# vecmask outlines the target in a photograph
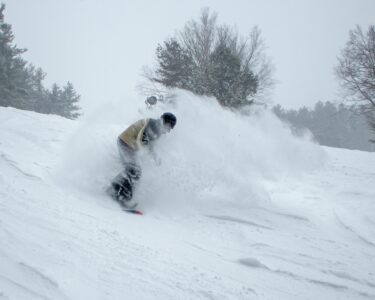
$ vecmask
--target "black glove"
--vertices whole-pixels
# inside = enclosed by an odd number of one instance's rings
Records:
[[[147,134],[143,133],[141,141],[143,145],[148,145],[149,143],[149,138],[145,135]]]

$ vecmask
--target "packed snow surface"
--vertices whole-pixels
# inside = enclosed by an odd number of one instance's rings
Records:
[[[140,108],[134,103],[126,103],[122,106],[109,104],[79,122],[10,108],[0,108],[0,299],[332,299],[375,299],[375,153],[321,147],[311,142],[308,135],[303,139],[293,137],[289,129],[268,112],[260,109],[239,115],[219,107],[213,99],[200,98],[179,92],[174,104],[159,104],[152,110]],[[162,161],[158,167],[145,152],[140,154],[143,173],[135,198],[143,216],[125,213],[104,191],[109,182],[121,169],[115,139],[131,123],[142,117],[158,117],[164,110],[176,113],[178,120],[175,129],[160,139],[155,149]]]

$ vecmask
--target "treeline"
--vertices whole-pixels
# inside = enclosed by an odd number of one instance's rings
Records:
[[[292,109],[288,110],[283,109],[280,105],[275,106],[272,110],[280,119],[290,123],[295,134],[302,135],[307,128],[312,133],[315,139],[319,144],[327,146],[368,151],[375,151],[375,144],[370,141],[374,138],[374,134],[370,129],[367,119],[364,115],[354,113],[352,108],[341,104],[337,105],[330,102],[317,102],[313,109],[305,107],[296,110]]]
[[[53,85],[51,89],[46,88],[43,84],[46,74],[41,68],[37,68],[22,58],[22,54],[28,50],[19,48],[13,43],[14,37],[11,25],[5,22],[4,15],[5,5],[1,3],[0,10],[0,106],[9,106],[21,109],[34,111],[47,114],[56,114],[71,119],[76,119],[80,114],[78,104],[80,97],[75,90],[72,83],[68,82],[65,86],[61,87],[56,84]]]

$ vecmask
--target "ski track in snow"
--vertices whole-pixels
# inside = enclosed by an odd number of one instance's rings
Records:
[[[79,122],[8,108],[0,108],[0,206],[0,299],[326,299],[375,299],[375,203],[374,153],[325,148],[328,158],[326,165],[299,176],[285,175],[279,178],[262,179],[261,184],[270,196],[267,203],[261,201],[250,205],[245,202],[228,202],[223,198],[217,203],[200,196],[203,203],[183,201],[163,202],[160,195],[160,203],[149,200],[139,204],[144,216],[124,214],[115,202],[105,196],[102,187],[112,173],[95,174],[94,182],[98,187],[91,190],[84,184],[76,183],[76,163],[87,155],[77,156],[77,161],[65,161],[62,175],[60,163],[64,147],[73,134],[83,125]],[[188,177],[174,187],[170,186],[172,192],[185,191],[188,184],[200,187],[193,179]],[[215,194],[215,183],[208,182],[203,191]],[[104,131],[100,133],[103,144],[113,142]],[[104,152],[105,156],[115,157],[115,147]],[[109,132],[115,136],[119,127],[114,126]],[[91,164],[86,164],[87,172],[91,172]],[[71,173],[64,171],[68,166]]]

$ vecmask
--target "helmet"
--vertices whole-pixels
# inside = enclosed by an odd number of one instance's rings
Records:
[[[176,124],[177,120],[175,115],[169,112],[166,112],[162,114],[161,118],[163,121],[163,122],[171,125],[171,129],[172,127],[173,129]]]

